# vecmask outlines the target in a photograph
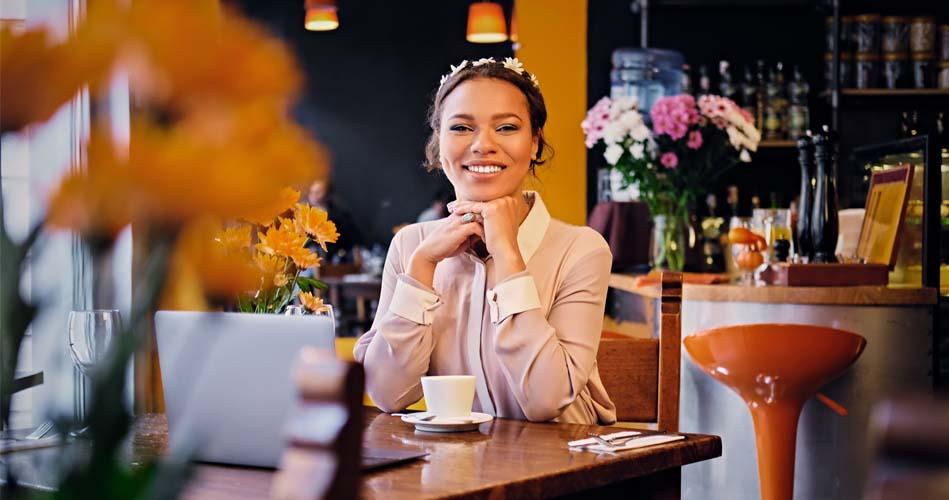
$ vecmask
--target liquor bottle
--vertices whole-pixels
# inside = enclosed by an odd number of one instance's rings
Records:
[[[814,173],[813,164],[813,143],[809,130],[797,140],[798,160],[801,174],[800,191],[799,195],[795,246],[800,259],[805,262],[810,260],[813,250],[813,245],[810,232],[812,227],[810,222],[813,196],[813,188],[812,181]]]
[[[731,185],[727,187],[727,196],[726,201],[729,207],[729,218],[735,218],[739,216],[738,206],[739,204],[739,196],[738,187],[735,185]]]
[[[757,118],[757,85],[754,80],[751,65],[746,65],[744,71],[744,81],[740,84],[741,99],[740,106],[746,111],[755,119],[755,126],[760,128],[760,122]]]
[[[764,69],[765,65],[763,60],[757,60],[757,65],[756,78],[755,82],[757,85],[755,96],[756,95],[755,111],[754,116],[757,127],[763,132],[765,127],[765,115],[767,102],[765,73]]]
[[[699,266],[702,272],[723,272],[725,269],[725,259],[721,239],[725,222],[721,217],[717,217],[716,211],[717,205],[717,197],[713,194],[709,194],[706,198],[709,216],[703,219],[701,223],[702,247],[702,260]]]
[[[711,94],[711,81],[708,72],[707,66],[703,64],[699,66],[699,79],[698,92],[697,97],[702,97],[700,96]]]
[[[752,209],[753,210],[761,208],[761,201],[760,197],[756,194],[754,194],[751,199],[751,203]]]
[[[837,135],[825,124],[822,131],[814,137],[814,155],[816,167],[816,182],[810,221],[813,250],[812,262],[836,262],[835,252],[839,230],[837,193],[836,189]]]
[[[765,89],[766,95],[764,129],[765,129],[764,135],[766,139],[773,140],[779,140],[784,138],[784,109],[786,102],[784,95],[784,88],[782,68],[780,62],[778,65],[769,71],[768,79]]]
[[[803,135],[809,124],[809,114],[808,103],[809,85],[804,79],[800,71],[798,66],[794,66],[793,73],[793,79],[788,86],[788,92],[790,100],[790,105],[788,113],[788,134],[790,138],[796,140]]]
[[[720,78],[719,87],[720,95],[735,101],[737,91],[737,87],[733,83],[728,61],[722,60],[719,64],[719,74]]]
[[[682,79],[681,86],[682,84],[681,94],[688,94],[692,95],[694,93],[694,89],[692,84],[691,71],[691,67],[687,64],[683,64],[682,69]]]

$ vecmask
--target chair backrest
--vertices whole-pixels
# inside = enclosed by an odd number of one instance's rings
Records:
[[[598,371],[605,388],[616,406],[618,421],[656,423],[659,431],[678,432],[681,341],[681,327],[680,323],[682,278],[680,273],[663,272],[661,276],[661,287],[658,338],[649,339],[605,337],[601,339],[597,356]]]
[[[290,417],[287,427],[288,443],[272,485],[271,498],[281,500],[313,500],[325,498],[357,498],[359,491],[359,476],[362,444],[364,372],[360,364],[339,360],[331,353],[316,349],[304,349],[300,356],[295,374],[295,382],[299,391],[300,403]]]

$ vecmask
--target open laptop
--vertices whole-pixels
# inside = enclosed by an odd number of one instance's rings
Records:
[[[169,429],[170,452],[177,455],[186,454],[193,460],[276,468],[285,447],[284,426],[297,398],[291,371],[299,351],[306,346],[335,350],[334,324],[330,316],[292,316],[260,314],[159,311],[155,317],[158,349]]]

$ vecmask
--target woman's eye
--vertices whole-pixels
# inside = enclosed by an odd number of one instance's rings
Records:
[[[450,128],[451,131],[458,132],[467,132],[472,130],[470,126],[458,124],[456,125],[452,125]]]
[[[517,129],[519,128],[515,125],[507,124],[505,125],[499,126],[498,131],[505,132],[511,132],[519,130]]]

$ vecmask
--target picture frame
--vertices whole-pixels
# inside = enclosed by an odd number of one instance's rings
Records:
[[[871,179],[866,199],[865,212],[857,248],[856,256],[861,263],[885,265],[892,269],[896,262],[900,231],[903,224],[912,184],[914,166],[909,163],[902,163],[895,167],[873,173]]]

